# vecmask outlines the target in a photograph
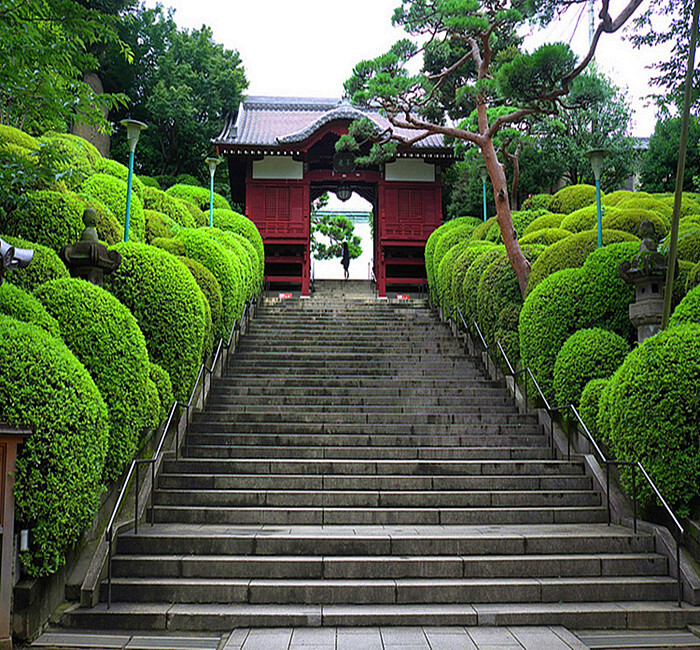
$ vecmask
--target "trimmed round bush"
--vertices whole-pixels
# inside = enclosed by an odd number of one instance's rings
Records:
[[[60,338],[60,331],[58,323],[46,310],[40,301],[34,296],[23,289],[15,286],[8,282],[3,282],[0,286],[0,314],[2,314],[39,327],[52,336]]]
[[[187,173],[182,173],[175,177],[175,183],[177,184],[190,185],[200,187],[202,187],[202,185],[198,179],[192,175]]]
[[[98,150],[86,140],[74,134],[50,132],[38,137],[39,142],[50,147],[59,154],[65,161],[58,165],[58,171],[70,172],[62,178],[68,187],[75,189],[81,186],[84,181],[97,171],[96,167],[102,157]]]
[[[257,227],[253,221],[235,211],[215,208],[213,211],[213,220],[214,226],[224,231],[231,231],[248,239],[254,247],[257,253],[258,261],[258,271],[261,281],[264,274],[265,252],[262,238]]]
[[[700,262],[700,226],[699,228],[683,232],[679,232],[677,250],[677,254],[679,259],[695,263]]]
[[[70,278],[47,282],[37,289],[36,296],[59,325],[62,338],[70,350],[87,369],[101,393],[107,407],[109,416],[109,437],[103,477],[107,481],[115,479],[132,459],[141,434],[149,425],[149,405],[147,400],[149,376],[149,360],[145,340],[136,320],[129,310],[107,291],[84,280]]]
[[[460,309],[464,315],[464,302],[463,287],[464,277],[471,263],[485,250],[494,247],[493,243],[480,241],[468,241],[464,247],[460,246],[460,252],[454,261],[450,287],[450,298],[454,307]]]
[[[185,245],[179,240],[171,237],[169,238],[157,238],[152,241],[151,245],[162,249],[173,255],[180,257],[186,257]]]
[[[3,240],[16,247],[34,250],[34,255],[28,267],[20,269],[18,268],[6,270],[5,280],[16,286],[21,287],[31,292],[42,283],[55,279],[69,277],[69,272],[62,261],[54,250],[46,246],[17,237],[2,235]]]
[[[572,234],[570,231],[559,228],[543,228],[543,229],[532,231],[526,235],[522,236],[519,240],[520,245],[535,244],[544,245],[545,247],[564,239]]]
[[[687,324],[676,326],[647,339],[631,352],[611,380],[601,397],[597,423],[600,432],[614,458],[623,461],[640,461],[672,508],[682,517],[690,514],[691,504],[697,500],[700,483],[700,396],[698,389],[700,382],[700,325]],[[642,504],[651,504],[654,498],[645,481],[637,481],[638,493]],[[622,483],[630,492],[631,484],[631,469],[621,468]]]
[[[201,263],[185,256],[177,256],[183,262],[193,276],[208,303],[211,322],[211,346],[204,351],[207,357],[213,347],[214,337],[221,338],[226,338],[229,333],[223,331],[222,322],[223,315],[222,296],[221,289],[218,281],[214,275]]]
[[[30,576],[50,575],[64,564],[66,551],[78,540],[81,533],[90,525],[97,510],[102,489],[101,478],[107,445],[108,429],[107,410],[99,390],[87,371],[60,339],[54,338],[40,328],[0,315],[0,355],[6,367],[14,369],[12,373],[0,373],[0,420],[19,427],[30,427],[34,432],[20,449],[15,476],[15,490],[16,518],[21,528],[29,528],[29,550],[21,552],[21,560]]]
[[[600,399],[602,394],[611,379],[608,378],[591,379],[584,388],[582,392],[578,409],[581,418],[592,435],[597,441],[601,441],[599,432],[597,426],[597,421]]]
[[[160,190],[162,189],[157,179],[153,177],[147,175],[139,174],[138,177],[144,187],[144,188],[149,187],[154,188]]]
[[[463,241],[468,241],[472,236],[478,226],[475,227],[474,221],[463,221],[442,234],[436,244],[433,255],[433,269],[434,281],[439,281],[439,270],[442,259],[451,248]]]
[[[516,238],[520,237],[534,220],[544,215],[545,217],[548,213],[544,210],[522,210],[511,212],[511,217],[516,234]],[[503,240],[501,230],[496,219],[495,227],[491,227],[486,235],[485,240],[502,244]]]
[[[531,195],[523,202],[523,209],[534,210],[541,209],[546,210],[550,210],[552,195],[544,193]]]
[[[476,225],[472,234],[472,238],[475,240],[480,240],[489,241],[489,233],[493,230],[494,232],[499,229],[496,216],[494,216],[489,218],[485,221],[479,221],[478,225]]]
[[[174,256],[156,247],[134,242],[123,242],[111,248],[122,255],[121,265],[111,274],[105,278],[105,288],[131,311],[144,335],[150,359],[162,366],[169,374],[176,399],[185,402],[188,398],[200,366],[206,330],[206,315],[205,298],[188,269]]]
[[[528,294],[545,278],[555,272],[564,268],[573,268],[582,266],[589,254],[597,249],[598,235],[596,229],[574,234],[549,246],[545,250],[532,265],[528,281],[527,292]],[[603,230],[603,245],[628,241],[640,241],[637,237],[626,232],[611,230]]]
[[[102,158],[95,166],[95,172],[112,176],[121,180],[128,184],[128,167],[114,160]],[[136,194],[143,204],[144,198],[144,185],[138,176],[132,175],[132,197]]]
[[[674,281],[672,299],[672,308],[677,307],[692,287],[688,287],[691,274],[694,267],[694,263],[683,260],[678,260],[677,265],[677,273],[675,274]],[[660,280],[665,286],[665,277]]]
[[[38,151],[40,145],[37,139],[21,130],[8,125],[0,124],[0,144],[10,144],[18,146],[29,151]]]
[[[595,186],[580,184],[565,187],[555,193],[550,202],[549,206],[549,210],[554,213],[558,213],[567,215],[586,206],[596,203],[596,190]]]
[[[159,189],[150,187],[144,188],[144,208],[162,213],[167,215],[181,227],[194,228],[197,224],[192,214],[186,206],[184,202],[169,195]]]
[[[157,364],[153,362],[149,362],[149,375],[151,382],[155,385],[157,392],[160,406],[159,415],[159,420],[164,421],[169,414],[175,400],[173,393],[172,384],[167,371]]]
[[[437,288],[441,306],[448,314],[452,314],[457,305],[455,295],[452,290],[455,274],[455,264],[462,254],[469,246],[469,240],[463,240],[450,248],[443,256],[438,268],[437,277]]]
[[[685,289],[686,293],[690,292],[693,289],[700,284],[700,261],[688,270],[686,281]]]
[[[476,257],[469,267],[465,274],[462,289],[464,300],[463,316],[468,325],[477,320],[478,288],[480,279],[482,274],[490,264],[498,259],[504,252],[504,246],[500,245],[487,249],[483,249],[482,253]]]
[[[178,183],[166,189],[166,193],[196,206],[205,213],[207,218],[206,222],[208,225],[208,216],[211,198],[209,189],[200,186]],[[231,210],[231,206],[223,196],[214,191],[213,202],[213,207]]]
[[[264,277],[264,263],[261,267],[259,264],[259,257],[258,252],[252,243],[244,236],[232,231],[224,231],[225,234],[231,237],[234,237],[246,252],[250,261],[251,268],[251,272],[253,280],[252,295],[261,287]]]
[[[515,367],[519,364],[520,356],[518,329],[519,318],[522,307],[522,303],[509,303],[503,308],[498,316],[494,333],[494,340],[500,343],[511,364]]]
[[[145,209],[144,212],[146,231],[146,242],[149,243],[158,238],[170,238],[179,227],[168,215],[152,210]]]
[[[124,239],[124,225],[105,204],[98,200],[90,197],[81,197],[85,203],[85,207],[89,207],[95,210],[96,223],[95,227],[100,241],[110,245],[118,243]]]
[[[642,222],[649,221],[654,227],[655,236],[658,241],[667,235],[669,228],[667,221],[658,213],[642,209],[627,209],[627,203],[621,203],[618,211],[610,214],[606,212],[603,222],[603,228],[622,231],[638,236]]]
[[[690,194],[691,193],[684,192],[681,197],[680,216],[682,218],[694,214],[700,214],[700,200]],[[674,205],[675,198],[673,194],[666,196],[655,196],[658,200],[667,205],[672,209]]]
[[[700,287],[695,287],[683,298],[678,306],[674,310],[669,321],[669,327],[673,327],[689,323],[700,324]]]
[[[623,197],[616,206],[625,210],[645,210],[658,213],[669,226],[672,215],[672,207],[657,198],[650,196],[637,196],[636,194],[629,193]]]
[[[562,220],[560,227],[573,233],[577,233],[592,230],[597,230],[597,205],[590,205],[572,212]],[[602,212],[603,228],[606,228],[605,223],[606,218],[618,213],[618,208],[610,206],[603,208]]]
[[[79,196],[69,192],[62,192],[47,190],[37,190],[26,193],[26,204],[7,215],[4,225],[5,233],[32,241],[57,251],[64,245],[71,244],[78,240],[84,228],[82,217],[84,210],[84,203]]]
[[[209,225],[209,218],[208,211],[206,212],[202,210],[196,205],[187,201],[179,199],[175,199],[180,201],[181,205],[189,212],[191,217],[195,224],[195,227],[201,227]]]
[[[221,244],[214,239],[202,229],[183,229],[177,233],[176,240],[181,243],[184,255],[200,262],[214,275],[219,283],[222,295],[223,317],[220,331],[214,333],[216,337],[227,337],[235,320],[242,314],[244,302],[244,291],[245,287],[237,258]]]
[[[427,240],[424,254],[428,283],[432,291],[436,291],[436,281],[437,269],[434,260],[435,249],[440,239],[454,228],[466,223],[478,224],[478,220],[471,217],[458,217],[444,223],[433,231]]]
[[[226,232],[219,229],[206,227],[201,229],[216,241],[223,245],[227,250],[234,255],[241,277],[243,284],[243,297],[244,301],[250,298],[258,287],[257,280],[256,256],[254,250],[248,250],[242,242],[240,236],[232,232]]]
[[[523,236],[525,236],[536,231],[547,228],[559,228],[562,221],[565,215],[550,213],[546,213],[534,219],[523,231]]]
[[[636,193],[628,190],[617,190],[612,192],[601,197],[601,204],[607,206],[617,206],[620,202],[636,196]]]
[[[88,199],[96,199],[105,205],[115,215],[120,215],[120,218],[125,218],[126,210],[127,183],[113,176],[106,174],[98,173],[90,177],[83,185],[80,194]],[[130,211],[129,241],[145,242],[145,219],[142,203],[138,196],[132,193]]]
[[[553,382],[556,404],[560,406],[571,404],[578,407],[584,387],[593,379],[606,379],[612,376],[622,363],[629,352],[627,341],[615,333],[599,328],[591,328],[577,331],[568,338],[557,355],[553,371]]]

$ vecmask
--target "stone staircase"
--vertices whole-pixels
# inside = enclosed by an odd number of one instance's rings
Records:
[[[63,625],[85,629],[220,631],[241,627],[425,625],[561,625],[579,629],[624,628],[678,628],[700,621],[697,608],[679,607],[666,556],[655,552],[653,536],[606,524],[606,510],[581,461],[553,459],[548,440],[534,416],[518,414],[504,386],[487,378],[479,362],[469,357],[421,301],[377,301],[339,284],[309,300],[267,300],[223,378],[216,383],[207,407],[195,416],[182,457],[165,459],[151,513],[154,523],[118,537],[113,565],[112,606],[107,610],[105,584],[101,603],[92,609],[72,607],[63,615]]]

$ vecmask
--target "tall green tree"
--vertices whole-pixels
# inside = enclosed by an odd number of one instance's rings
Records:
[[[103,58],[102,77],[106,90],[126,93],[131,101],[126,109],[112,112],[111,117],[115,122],[128,116],[145,122],[149,128],[140,136],[137,160],[143,173],[156,175],[165,174],[174,176],[183,173],[191,174],[203,180],[208,180],[208,172],[202,160],[212,153],[211,139],[218,134],[228,113],[235,111],[248,84],[239,54],[215,42],[210,28],[205,26],[197,30],[180,30],[174,21],[172,8],[166,11],[161,5],[149,9],[140,4],[133,20],[123,23],[120,29],[120,37],[134,52],[133,62],[126,67],[114,48]],[[127,160],[128,152],[125,138],[113,139],[114,158]]]
[[[97,94],[83,80],[85,73],[93,71],[99,66],[96,55],[105,44],[112,44],[121,64],[130,57],[129,49],[118,39],[118,24],[130,10],[131,0],[96,0],[92,2],[68,0],[0,0],[0,122],[37,134],[50,129],[65,131],[79,115],[81,120],[106,131],[110,126],[103,116],[102,107],[113,109],[126,100],[121,94]]]
[[[628,178],[633,175],[638,143],[630,134],[632,110],[624,94],[611,80],[591,68],[572,81],[567,101],[576,106],[576,110],[562,110],[555,116],[537,121],[533,128],[533,135],[537,140],[537,148],[542,156],[552,161],[551,165],[563,168],[563,177],[568,184],[595,183],[591,166],[585,154],[588,150],[601,148],[609,150],[601,180],[604,191],[616,189]]]
[[[517,0],[509,3],[502,0],[402,0],[393,17],[394,24],[402,26],[412,38],[399,41],[385,54],[357,65],[344,88],[354,103],[380,108],[394,128],[381,134],[382,139],[411,144],[434,132],[477,145],[489,173],[496,202],[498,221],[508,255],[524,295],[530,267],[517,242],[510,214],[510,201],[504,167],[499,160],[494,138],[499,131],[536,115],[558,113],[574,79],[586,69],[602,35],[619,30],[643,0],[630,0],[617,16],[611,15],[610,0],[603,0],[591,47],[579,62],[568,46],[560,43],[543,45],[531,53],[524,52],[515,45],[517,30],[530,18],[546,23],[561,9],[572,4],[571,0]],[[477,129],[471,131],[464,123],[453,127],[444,117],[454,105],[473,105],[477,112]],[[426,58],[434,56],[443,62],[436,73],[425,65]],[[507,111],[491,120],[487,109],[493,106],[508,107]],[[423,66],[418,75],[412,72],[411,61],[422,54]],[[442,93],[456,75],[454,92]],[[417,134],[408,136],[396,129],[404,129]]]
[[[654,132],[649,141],[649,147],[642,159],[640,174],[641,190],[652,192],[673,192],[675,188],[680,140],[681,118],[669,118],[657,122]],[[689,121],[688,144],[686,155],[686,162],[683,180],[683,191],[692,191],[694,187],[694,176],[700,176],[700,122],[697,117],[691,116]]]

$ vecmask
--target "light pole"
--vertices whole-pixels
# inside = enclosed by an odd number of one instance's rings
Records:
[[[486,189],[486,181],[488,177],[488,172],[487,168],[485,164],[481,164],[478,168],[481,176],[482,181],[483,203],[483,218],[485,222],[487,219],[487,212]]]
[[[213,205],[214,183],[214,178],[217,166],[223,161],[217,157],[207,157],[205,161],[209,165],[210,179],[210,213],[209,226],[212,227],[213,225]]]
[[[605,149],[592,149],[585,154],[590,161],[594,173],[596,184],[597,225],[598,233],[598,248],[602,247],[602,214],[601,201],[600,180],[602,172],[604,158],[608,155],[609,151]]]
[[[130,216],[132,183],[133,178],[134,156],[135,150],[141,131],[148,128],[146,124],[137,120],[125,119],[120,122],[127,130],[127,138],[130,150],[128,171],[127,192],[125,221],[124,238],[124,242],[128,241]]]

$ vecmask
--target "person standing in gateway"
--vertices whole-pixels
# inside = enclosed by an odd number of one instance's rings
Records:
[[[342,252],[341,263],[343,267],[345,280],[349,280],[349,270],[350,256],[348,242],[344,240],[342,247]]]

